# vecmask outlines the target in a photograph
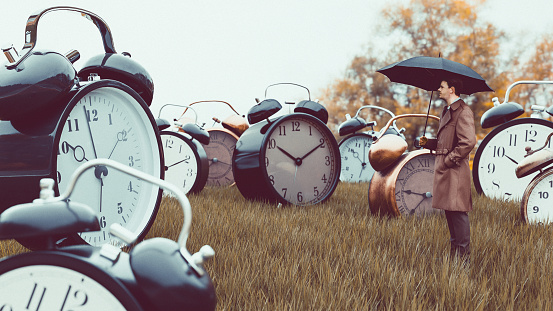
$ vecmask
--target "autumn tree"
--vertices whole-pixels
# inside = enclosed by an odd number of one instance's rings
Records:
[[[321,98],[329,112],[331,129],[336,132],[339,124],[345,121],[345,114],[353,115],[363,105],[377,105],[390,110],[397,115],[409,113],[426,114],[431,93],[411,86],[390,82],[388,78],[375,71],[389,64],[416,56],[443,57],[467,65],[479,73],[496,92],[492,93],[477,93],[463,98],[471,107],[474,112],[477,133],[480,139],[488,132],[479,126],[481,115],[492,106],[492,97],[504,96],[506,87],[521,75],[505,71],[498,59],[501,43],[505,38],[505,34],[499,31],[491,24],[478,18],[478,4],[471,4],[465,1],[429,0],[413,0],[406,6],[391,6],[383,10],[381,17],[382,21],[378,33],[363,55],[356,56],[346,70],[344,77],[338,79],[323,91]],[[519,74],[523,70],[533,70],[533,76],[537,79],[551,76],[552,40],[544,40],[536,47],[536,55],[530,63],[516,62]],[[425,121],[423,117],[398,120],[398,126],[407,128],[405,134],[409,143],[422,134]],[[380,128],[390,118],[382,114],[373,114],[362,115],[370,120],[376,120]],[[439,115],[443,106],[434,93],[430,114]],[[437,128],[436,121],[428,121],[427,136],[433,134]],[[539,64],[549,63],[548,67]]]

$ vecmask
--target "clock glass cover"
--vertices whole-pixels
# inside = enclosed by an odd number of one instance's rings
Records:
[[[210,141],[208,145],[202,145],[204,148],[208,158],[209,164],[209,173],[206,185],[214,187],[227,186],[234,184],[234,178],[232,168],[232,158],[238,137],[227,129],[208,129],[210,137]]]
[[[159,144],[159,136],[152,117],[147,114],[146,106],[139,104],[137,94],[131,95],[132,90],[125,88],[124,85],[117,87],[97,87],[93,84],[85,87],[91,90],[81,97],[72,109],[66,119],[59,140],[57,162],[57,180],[60,194],[66,189],[72,173],[83,162],[98,158],[105,158],[114,160],[154,176],[163,176],[161,148]],[[70,199],[85,203],[98,211],[101,231],[79,233],[80,237],[87,243],[94,245],[109,243],[118,244],[118,239],[112,239],[108,231],[111,224],[119,223],[140,238],[146,234],[157,212],[160,196],[159,188],[127,174],[98,165],[94,170],[90,169],[80,178]],[[107,80],[94,83],[107,82]]]
[[[493,129],[484,139],[479,146],[476,152],[473,165],[473,178],[476,190],[480,193],[484,193],[487,197],[508,200],[520,200],[526,187],[537,173],[531,174],[525,177],[519,179],[514,172],[519,162],[523,159],[526,154],[525,147],[530,147],[534,150],[542,146],[546,138],[553,130],[553,123],[547,120],[531,118],[521,118],[512,120]]]
[[[328,198],[336,188],[340,170],[340,156],[336,140],[326,125],[314,117],[309,115],[293,114],[281,118],[272,125],[270,131],[265,138],[260,155],[265,164],[266,178],[268,178],[274,192],[284,200],[292,204],[303,205],[316,204]]]

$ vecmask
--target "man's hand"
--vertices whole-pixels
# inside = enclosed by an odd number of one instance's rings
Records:
[[[422,146],[426,145],[427,141],[428,143],[428,138],[427,138],[424,136],[423,136],[419,138],[419,145]]]

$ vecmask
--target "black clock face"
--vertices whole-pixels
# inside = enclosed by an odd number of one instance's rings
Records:
[[[35,252],[12,257],[0,263],[0,310],[143,310],[129,292],[116,280],[101,270],[83,261],[62,254]]]
[[[187,138],[183,134],[167,131],[162,131],[160,135],[163,146],[165,161],[165,179],[178,187],[180,187],[184,193],[200,191],[206,183],[208,170],[207,163],[207,158],[205,152],[200,144],[194,144],[191,139]]]
[[[336,187],[340,172],[340,156],[337,142],[327,126],[317,119],[309,115],[299,114],[292,114],[281,118],[271,125],[263,141],[260,157],[264,164],[265,177],[276,195],[283,201],[299,205],[316,204],[330,197]]]
[[[533,151],[543,146],[547,137],[553,130],[553,123],[547,120],[532,118],[521,118],[512,120],[493,129],[480,144],[475,154],[472,171],[474,184],[478,193],[482,193],[488,197],[509,200],[520,200],[526,187],[537,173],[531,174],[523,178],[517,178],[515,170],[519,162],[524,159],[526,152],[525,147],[531,147]]]
[[[369,156],[369,150],[373,142],[373,137],[369,135],[361,133],[357,133],[347,137],[340,142],[339,146],[341,157],[341,169],[340,180],[346,182],[369,182],[375,171],[370,164],[368,156]]]
[[[64,120],[59,138],[57,158],[57,182],[60,193],[64,192],[74,171],[84,162],[99,158],[111,159],[159,178],[163,177],[163,159],[158,131],[149,110],[141,98],[131,89],[115,81],[105,80],[92,83],[81,89],[73,99],[75,103]],[[112,239],[108,231],[111,224],[118,223],[140,237],[145,235],[155,217],[160,201],[160,189],[151,184],[108,167],[101,166],[86,171],[79,181],[70,199],[79,202],[85,203],[97,211],[102,231],[81,233],[80,237],[87,243],[98,246],[107,243],[119,243],[116,239]]]

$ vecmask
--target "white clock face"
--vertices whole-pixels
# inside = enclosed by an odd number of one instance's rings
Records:
[[[522,211],[526,221],[531,224],[538,224],[536,223],[548,224],[553,221],[553,208],[551,201],[553,198],[553,171],[549,170],[542,175],[537,177],[536,182],[532,182],[533,188],[529,189],[526,200],[525,205],[525,210]]]
[[[396,180],[395,187],[395,198],[399,212],[404,215],[422,215],[437,212],[438,210],[432,208],[432,197],[435,160],[435,156],[427,153],[416,156],[409,160],[401,169]]]
[[[473,164],[473,177],[475,185],[477,191],[483,193],[488,197],[492,198],[508,200],[520,200],[526,187],[537,173],[532,174],[520,179],[516,176],[515,170],[518,164],[523,160],[526,153],[525,148],[530,147],[534,150],[543,146],[547,137],[553,130],[553,123],[545,120],[525,118],[523,119],[516,119],[504,124],[490,132],[478,147]]]
[[[0,275],[0,310],[84,310],[126,310],[114,295],[100,284],[89,277],[73,270],[61,267],[48,265],[32,265],[17,268]]]
[[[341,158],[341,169],[340,180],[347,182],[366,182],[370,181],[375,171],[370,164],[368,157],[369,149],[374,141],[371,136],[362,133],[352,135],[342,140],[339,146]]]
[[[178,187],[180,187],[185,194],[189,192],[194,184],[198,176],[198,168],[199,162],[196,153],[188,142],[178,136],[161,132],[161,138],[164,152],[166,173],[165,171],[165,179]]]
[[[57,160],[58,182],[60,193],[64,192],[72,174],[78,166],[89,160],[103,158],[114,160],[154,176],[160,177],[161,163],[158,144],[155,130],[147,114],[133,97],[118,88],[110,87],[101,87],[88,92],[73,108],[64,124],[59,143]],[[87,204],[98,212],[101,231],[80,233],[81,238],[89,244],[98,246],[107,243],[119,244],[118,240],[112,239],[108,231],[111,224],[118,223],[139,236],[145,232],[153,220],[158,202],[158,188],[137,178],[104,166],[99,166],[85,172],[79,179],[70,199],[77,202]]]
[[[301,205],[316,204],[329,197],[336,187],[340,166],[340,158],[337,143],[334,137],[325,125],[316,119],[295,115],[285,116],[272,126],[272,130],[265,139],[264,149],[261,153],[261,157],[265,159],[265,170],[272,187],[281,198],[293,204]]]

